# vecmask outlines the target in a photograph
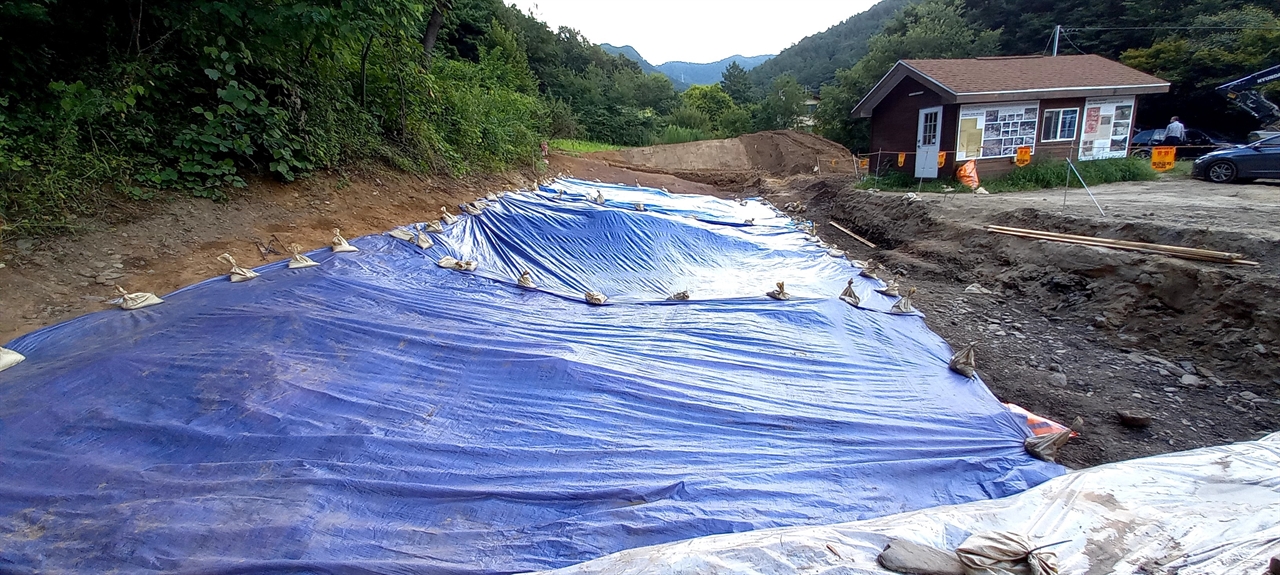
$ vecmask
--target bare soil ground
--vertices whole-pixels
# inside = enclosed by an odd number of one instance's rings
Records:
[[[228,267],[215,258],[229,252],[241,265],[254,266],[284,258],[286,246],[294,242],[309,250],[328,244],[336,227],[348,238],[384,231],[400,224],[438,218],[444,205],[456,214],[458,205],[490,192],[533,186],[533,174],[512,173],[508,175],[461,179],[423,178],[378,169],[326,174],[286,185],[270,181],[253,181],[247,189],[233,193],[229,201],[219,202],[178,196],[149,202],[113,201],[110,209],[91,219],[77,221],[81,234],[36,240],[24,239],[0,245],[0,344],[37,329],[109,307],[105,302],[116,297],[113,286],[161,294],[225,273]],[[262,254],[257,245],[270,245],[276,253]]]
[[[1185,180],[1106,186],[1095,190],[1108,215],[1101,218],[1081,190],[1061,191],[985,196],[924,196],[917,202],[899,194],[854,191],[854,174],[786,176],[754,170],[746,177],[726,177],[720,172],[695,173],[699,183],[661,172],[660,166],[635,170],[588,157],[552,156],[551,174],[722,196],[760,194],[780,206],[793,201],[805,205],[795,216],[818,221],[821,237],[848,250],[853,258],[881,260],[921,291],[916,298],[932,328],[955,345],[978,341],[980,375],[999,397],[1065,423],[1081,416],[1084,433],[1067,446],[1060,460],[1076,467],[1252,438],[1280,427],[1280,361],[1280,185],[1218,186]],[[257,243],[300,244],[309,249],[326,245],[335,226],[349,238],[439,216],[440,206],[455,206],[491,191],[532,186],[532,173],[460,180],[426,179],[372,169],[346,174],[329,174],[289,185],[260,181],[223,203],[179,197],[145,203],[116,202],[111,210],[79,223],[84,231],[71,237],[10,242],[0,248],[0,342],[105,307],[115,285],[162,294],[227,271],[215,258],[226,251],[248,266],[283,258],[283,254],[261,254]],[[1243,268],[991,235],[981,228],[989,223],[1242,252],[1264,264],[1257,268]],[[1155,417],[1151,427],[1130,430],[1117,422],[1116,409],[1144,410]],[[862,246],[828,224],[832,219],[880,244],[878,250]],[[966,287],[976,283],[992,293],[968,293]]]

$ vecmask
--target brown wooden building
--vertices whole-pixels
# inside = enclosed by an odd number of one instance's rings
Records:
[[[959,164],[975,159],[980,176],[998,176],[1012,171],[1018,148],[1029,147],[1034,158],[1089,160],[1128,156],[1129,140],[1135,132],[1135,99],[1137,95],[1168,92],[1169,82],[1095,55],[1071,55],[899,61],[853,110],[854,117],[871,117],[871,169],[901,169],[922,178],[950,177]]]

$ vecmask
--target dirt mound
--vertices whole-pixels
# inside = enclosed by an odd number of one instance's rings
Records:
[[[1272,360],[1275,343],[1280,342],[1280,278],[1254,268],[1204,264],[1175,258],[992,235],[980,226],[938,217],[928,202],[906,200],[901,196],[859,192],[843,194],[832,214],[886,248],[903,250],[940,266],[959,281],[976,282],[1037,301],[1045,313],[1071,317],[1116,337],[1122,343],[1142,348],[1174,349],[1181,354],[1215,358],[1220,368],[1238,377],[1266,380],[1280,377],[1280,365]],[[1164,243],[1244,252],[1269,264],[1280,260],[1280,245],[1245,233],[1146,223],[1101,221],[1086,217],[1060,215],[1033,208],[1017,208],[994,214],[989,223],[1099,237]]]
[[[738,138],[636,148],[591,154],[586,157],[604,161],[617,167],[675,175],[687,179],[719,186],[742,185],[760,175],[786,176],[811,173],[848,174],[857,173],[857,160],[849,151],[839,144],[811,134],[792,131],[771,131],[742,136]]]

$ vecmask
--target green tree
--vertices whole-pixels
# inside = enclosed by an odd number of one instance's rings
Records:
[[[706,115],[712,123],[718,122],[723,114],[736,108],[735,103],[719,84],[714,85],[700,85],[692,86],[680,96],[685,105]]]
[[[999,31],[985,30],[968,23],[961,0],[927,0],[907,7],[887,24],[882,32],[871,38],[867,55],[851,68],[837,72],[835,84],[823,87],[816,119],[819,133],[852,149],[865,146],[867,128],[849,115],[853,108],[899,60],[930,58],[965,58],[998,54]]]
[[[616,74],[614,80],[616,85],[615,100],[642,109],[649,109],[660,115],[664,115],[669,113],[680,104],[680,99],[670,79],[659,73],[646,73],[626,71]]]
[[[1252,6],[1195,18],[1191,25],[1213,31],[1207,34],[1189,30],[1161,39],[1148,48],[1132,49],[1124,52],[1120,60],[1126,64],[1169,81],[1171,86],[1170,94],[1150,97],[1144,100],[1144,114],[1157,122],[1172,115],[1179,115],[1188,123],[1241,134],[1259,126],[1253,117],[1216,94],[1215,88],[1236,78],[1254,73],[1280,62],[1280,18],[1268,10]],[[1280,102],[1280,82],[1274,82],[1263,88],[1264,94]]]
[[[669,117],[664,120],[666,124],[685,128],[698,130],[709,133],[712,131],[714,125],[710,116],[703,112],[697,109],[686,105],[676,109]]]
[[[719,85],[731,98],[737,106],[744,106],[753,102],[752,87],[748,73],[738,62],[734,60],[725,70],[722,74],[722,79]]]
[[[756,129],[765,130],[792,129],[797,126],[799,118],[805,114],[806,110],[804,103],[810,94],[790,75],[782,75],[774,80],[765,98],[760,104],[758,113],[755,119]]]
[[[754,88],[762,91],[768,87],[777,76],[791,73],[803,86],[816,87],[832,82],[837,70],[851,67],[867,53],[867,46],[870,38],[881,31],[886,23],[913,0],[880,0],[871,7],[824,31],[805,38],[749,72],[749,77]],[[1011,2],[1025,2],[1028,0],[1007,0]],[[1045,0],[1032,0],[1040,3]]]
[[[752,116],[749,111],[741,108],[734,108],[724,113],[719,119],[716,125],[718,136],[725,138],[733,138],[751,132],[753,128]]]

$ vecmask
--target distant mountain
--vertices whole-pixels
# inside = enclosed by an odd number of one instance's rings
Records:
[[[619,47],[606,43],[599,46],[607,53],[613,55],[620,55],[638,63],[645,73],[662,73],[659,69],[655,67],[640,55],[638,51],[633,47],[629,45]]]
[[[903,8],[915,0],[882,0],[866,11],[855,15],[823,32],[807,37],[751,71],[750,76],[754,85],[760,87],[768,86],[777,76],[789,73],[794,76],[801,85],[814,89],[834,80],[837,69],[850,68],[867,53],[867,41],[882,29],[885,24]]]
[[[723,71],[735,60],[748,71],[773,58],[769,55],[749,57],[737,55],[713,63],[701,64],[676,61],[654,66],[642,57],[634,47],[628,45],[620,47],[602,43],[600,47],[606,52],[613,55],[620,55],[637,62],[646,73],[662,73],[671,79],[677,90],[683,91],[692,85],[706,85],[720,82]]]
[[[721,81],[724,70],[735,61],[745,69],[750,70],[773,58],[773,55],[767,55],[748,57],[737,55],[712,63],[702,64],[683,62],[670,62],[659,65],[656,68],[677,83],[685,83],[691,85],[701,85],[714,84]]]

